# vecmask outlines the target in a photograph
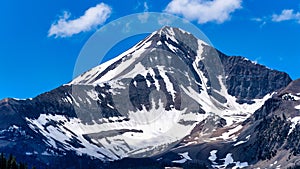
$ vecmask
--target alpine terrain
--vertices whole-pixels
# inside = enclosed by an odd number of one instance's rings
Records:
[[[292,81],[288,74],[268,68],[239,56],[227,56],[191,34],[178,28],[164,27],[150,35],[127,51],[111,60],[89,70],[68,83],[34,98],[25,100],[7,99],[0,101],[0,152],[16,156],[17,160],[25,162],[38,168],[161,168],[175,166],[185,168],[293,168],[300,165],[300,80]]]

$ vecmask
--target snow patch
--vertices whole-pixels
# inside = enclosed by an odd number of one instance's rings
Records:
[[[235,164],[236,165],[231,168],[235,169],[248,167],[248,162],[241,162],[239,161],[235,162],[232,156],[232,153],[228,153],[224,159],[219,159],[225,162],[224,163],[220,165],[215,164],[211,166],[214,168],[222,169],[227,167],[227,166],[231,164]]]
[[[177,154],[179,155],[183,158],[179,160],[175,160],[171,162],[175,163],[184,163],[189,160],[193,160],[188,156],[188,152],[184,152],[186,153],[181,153]]]
[[[216,140],[220,139],[227,140],[231,139],[232,140],[236,140],[237,136],[238,135],[234,135],[244,127],[241,125],[239,125],[235,127],[231,129],[230,129],[227,131],[223,133],[222,134],[222,135],[218,137],[214,137],[209,140]]]
[[[156,78],[152,78],[154,79],[154,83],[156,87],[156,90],[159,91],[160,90],[160,86],[158,80]],[[153,77],[155,77],[155,73],[153,69],[149,69],[149,74]]]
[[[160,35],[164,35],[162,34],[166,35],[166,38],[171,40],[172,41],[178,43],[178,42],[175,37],[175,33],[173,29],[173,27],[172,29],[171,27],[166,29],[164,28],[160,30],[159,30],[158,34]]]
[[[171,162],[175,163],[184,163],[188,160],[184,158],[180,160],[175,160]]]
[[[157,66],[157,68],[159,71],[161,76],[166,84],[166,89],[169,90],[167,91],[171,93],[173,100],[175,99],[175,94],[176,94],[174,85],[171,81],[167,75],[167,72],[164,68],[164,66]]]
[[[68,150],[72,150],[76,151],[78,155],[86,154],[103,160],[107,160],[118,159],[114,154],[101,147],[95,145],[88,142],[83,136],[85,134],[82,129],[81,124],[79,119],[73,118],[69,119],[64,116],[60,115],[51,115],[41,114],[38,119],[32,119],[26,118],[27,122],[32,125],[29,125],[32,130],[37,131],[44,135],[47,139],[46,143],[52,147],[56,149],[61,149],[57,146],[56,142],[61,142],[64,147],[64,149]],[[74,147],[67,142],[72,142],[73,137],[79,140],[79,142],[83,147],[77,148],[79,147]],[[51,125],[46,125],[49,121],[54,121],[59,122],[64,124],[62,125],[53,126]]]
[[[242,162],[242,163],[238,161],[239,162],[234,163],[237,164],[231,169],[238,169],[248,167],[248,162]]]
[[[237,146],[245,143],[249,141],[251,135],[249,135],[245,138],[247,139],[243,141],[240,141],[234,144],[234,146]]]
[[[89,102],[87,103],[91,105],[92,104],[89,98],[86,98],[86,101]]]
[[[72,99],[68,96],[65,98],[69,101],[68,102],[72,104],[73,103]]]
[[[133,79],[137,74],[141,74],[141,72],[144,76],[146,72],[147,71],[145,67],[140,63],[142,62],[138,62],[131,71],[121,77],[124,78],[129,78]]]
[[[193,160],[189,157],[188,152],[184,152],[186,153],[179,153],[179,155],[180,155],[184,158],[188,160]]]
[[[50,156],[54,155],[54,152],[50,153],[47,151],[45,151],[40,154],[46,156]]]
[[[176,52],[176,50],[179,50],[171,44],[167,43],[166,44],[171,51]]]
[[[288,135],[294,130],[297,124],[300,124],[300,116],[297,116],[291,119],[289,117],[289,120],[293,123],[290,125],[290,129]]]
[[[223,104],[224,103],[220,103],[208,94],[206,87],[202,87],[204,91],[200,93],[196,91],[190,86],[186,87],[182,85],[180,86],[183,91],[202,106],[201,108],[206,112],[211,112],[215,115],[220,117],[226,120],[226,127],[231,127],[244,121],[248,118],[258,109],[265,103],[265,101],[272,97],[274,93],[270,94],[268,94],[261,99],[253,99],[254,103],[253,104],[249,104],[245,103],[244,104],[240,104],[236,102],[237,98],[228,94],[227,90],[221,79],[222,78],[220,75],[219,79],[221,86],[221,90],[216,92],[223,96],[227,99],[227,103]],[[207,82],[207,80],[201,72],[198,72],[200,76],[202,81]]]
[[[70,95],[72,100],[73,100],[76,106],[79,107],[80,107],[80,105],[72,95]]]
[[[210,156],[208,158],[213,164],[214,162],[217,158],[216,153],[219,151],[217,150],[213,150],[211,151],[210,152]]]
[[[28,156],[33,155],[33,153],[31,152],[26,152],[25,154]]]
[[[98,100],[98,93],[94,90],[90,90],[86,92],[89,97],[96,101]]]
[[[287,100],[293,100],[297,101],[300,100],[300,97],[294,95],[290,93],[286,94],[285,93],[282,97],[282,99]]]

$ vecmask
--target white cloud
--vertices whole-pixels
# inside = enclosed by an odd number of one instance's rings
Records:
[[[144,13],[139,15],[138,14],[138,18],[142,23],[146,23],[149,17],[149,12],[148,14],[149,8],[147,2],[144,2]]]
[[[241,6],[242,0],[172,0],[168,5],[165,10],[168,13],[181,15],[187,19],[190,20],[197,20],[199,24],[200,23],[214,22],[221,23],[225,22],[225,21],[230,19],[230,14],[234,12],[236,10],[242,8]]]
[[[261,18],[253,18],[250,20],[257,22],[262,22],[264,20]]]
[[[147,2],[144,2],[144,11],[147,12],[148,12],[149,8]]]
[[[60,19],[51,25],[50,30],[49,28],[48,36],[63,37],[69,37],[75,34],[77,34],[83,32],[89,31],[94,28],[104,23],[110,15],[111,13],[111,8],[107,5],[103,3],[101,3],[93,7],[92,7],[86,10],[83,16],[80,16],[79,18],[72,20],[69,19],[71,15],[70,13],[64,11],[64,15],[60,17]]]
[[[166,16],[161,16],[163,17],[159,17],[158,20],[159,25],[165,26],[166,25],[170,25],[173,21],[172,22],[171,18],[167,18]]]
[[[125,28],[124,26],[122,30],[124,33],[127,33],[131,31],[131,27],[130,24],[132,23],[128,22],[125,24]]]
[[[294,10],[292,9],[284,9],[286,10],[282,10],[281,14],[277,15],[279,14],[273,14],[272,17],[272,21],[277,22],[292,20],[295,20],[300,23],[300,12],[294,12]]]
[[[262,28],[267,24],[268,18],[264,17],[260,18],[253,18],[250,20],[261,24],[260,25],[259,27]]]

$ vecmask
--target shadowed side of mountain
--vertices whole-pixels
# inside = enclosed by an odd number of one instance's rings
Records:
[[[229,94],[237,97],[240,103],[247,102],[247,100],[255,98],[262,98],[267,94],[283,88],[287,86],[292,80],[287,73],[271,69],[240,56],[233,56],[229,57],[220,52],[219,56],[224,66],[225,71],[226,75],[226,82],[228,89]]]

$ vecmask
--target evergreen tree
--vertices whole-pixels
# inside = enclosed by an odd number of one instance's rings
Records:
[[[12,169],[12,163],[13,157],[11,153],[9,156],[9,158],[6,164],[7,164],[6,167],[6,169]]]
[[[1,158],[0,165],[0,169],[6,169],[6,159],[3,153],[1,153]]]
[[[20,163],[19,165],[19,169],[27,169],[27,168],[26,164]]]
[[[19,168],[17,163],[15,157],[13,157],[11,163],[11,169],[18,169]]]
[[[28,169],[27,165],[23,163],[20,162],[19,164],[16,160],[16,156],[15,158],[12,154],[10,154],[8,160],[3,153],[1,153],[0,160],[0,169]],[[35,169],[35,167],[32,168]]]

